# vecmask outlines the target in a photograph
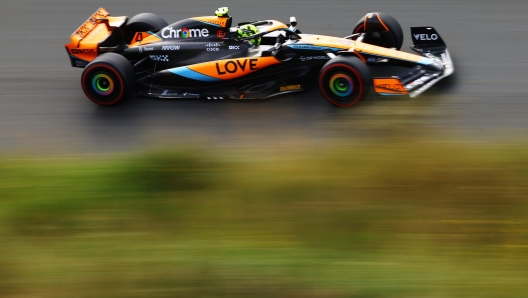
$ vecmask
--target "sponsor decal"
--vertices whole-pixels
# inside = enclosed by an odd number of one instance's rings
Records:
[[[281,86],[280,89],[281,92],[286,91],[298,90],[302,90],[302,85],[287,85],[285,86]]]
[[[101,8],[100,8],[73,33],[81,38],[85,37],[98,23],[97,20],[99,19],[103,19],[107,18],[109,14],[108,13],[105,9]]]
[[[88,63],[84,61],[76,60],[75,61],[75,66],[78,67],[86,67],[86,66]]]
[[[212,97],[207,97],[208,100],[222,100],[225,98],[222,96],[217,96],[219,97],[214,96]]]
[[[185,92],[184,94],[183,92],[183,96],[197,98],[201,97],[200,96],[200,94],[197,94]]]
[[[169,60],[168,55],[150,55],[149,58],[154,61],[165,62],[169,62]]]
[[[321,60],[328,60],[331,58],[325,55],[321,55],[321,56],[302,56],[298,59],[302,61]]]
[[[406,91],[403,85],[401,84],[397,84],[383,83],[381,84],[375,84],[374,86],[377,88],[381,88],[390,90],[401,91]]]
[[[374,78],[373,81],[374,88],[376,92],[381,94],[388,95],[399,95],[408,94],[408,92],[404,85],[397,79],[393,78]]]
[[[71,54],[94,54],[96,53],[94,49],[70,49]]]
[[[168,90],[164,90],[164,92],[159,96],[178,96],[178,93],[169,93],[169,92]]]
[[[238,46],[229,46],[229,50],[240,50],[240,46],[236,45]]]
[[[224,75],[227,73],[235,73],[239,71],[245,71],[246,69],[253,70],[258,70],[257,63],[258,59],[245,59],[241,60],[230,60],[224,63],[216,63],[216,68],[218,75]]]
[[[320,46],[306,45],[287,45],[290,47],[296,49],[313,50],[324,50],[328,48]]]
[[[181,94],[177,93],[172,93],[168,91],[170,90],[165,90],[159,95],[162,96],[169,96],[180,97],[184,97],[199,98],[200,96],[200,94],[196,94],[187,92]]]
[[[218,30],[216,34],[218,38],[224,38],[226,36],[226,32],[221,30]]]
[[[439,38],[437,34],[430,34],[432,35],[426,34],[414,34],[414,38],[417,40],[424,41],[435,41]]]
[[[375,63],[377,60],[377,58],[373,57],[368,57],[367,62],[371,63]]]
[[[165,27],[161,32],[162,37],[165,38],[190,38],[205,37],[209,36],[209,32],[208,29],[204,28],[200,29],[199,28],[195,29],[181,28],[183,29],[175,29],[172,27]]]
[[[209,43],[205,45],[206,49],[206,51],[214,52],[219,51],[219,48],[217,48],[221,46],[221,44],[219,43]]]
[[[209,43],[204,46],[206,47],[219,47],[222,45],[219,43]]]
[[[205,22],[213,24],[221,25],[221,26],[223,25],[223,21],[219,20],[209,19],[205,21]]]
[[[142,53],[144,51],[152,51],[155,49],[152,47],[139,47],[139,52]]]
[[[162,46],[161,50],[168,50],[172,51],[176,50],[180,50],[180,45],[172,45],[168,46]]]

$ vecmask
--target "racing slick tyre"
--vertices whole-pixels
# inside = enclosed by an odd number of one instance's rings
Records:
[[[322,94],[329,102],[337,106],[344,107],[352,106],[357,103],[368,94],[372,86],[372,79],[368,68],[358,57],[349,56],[347,57],[339,57],[329,60],[322,68],[319,75],[319,87]]]
[[[366,43],[388,48],[395,48],[400,51],[403,41],[403,32],[400,25],[396,19],[385,13],[377,12],[367,14],[361,19],[360,19],[353,30],[353,34],[362,33],[367,32],[362,42]]]
[[[129,19],[126,25],[124,34],[126,43],[129,44],[134,36],[137,32],[144,32],[165,27],[168,25],[166,21],[158,15],[151,13],[141,13],[136,15]]]
[[[82,73],[81,82],[83,91],[90,100],[100,105],[108,106],[113,105],[125,99],[130,93],[133,88],[135,81],[135,72],[133,67],[127,59],[120,55],[113,53],[106,53],[99,56],[87,65]]]

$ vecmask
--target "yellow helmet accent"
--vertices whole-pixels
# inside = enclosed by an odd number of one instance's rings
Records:
[[[228,14],[229,8],[227,7],[223,7],[219,8],[215,11],[215,15],[219,17],[224,17],[228,16]]]
[[[259,33],[259,31],[257,27],[251,24],[247,24],[242,26],[237,30],[237,34],[238,38],[242,38],[254,35]],[[261,37],[259,37],[248,40],[251,44],[255,45],[259,45],[261,41]]]

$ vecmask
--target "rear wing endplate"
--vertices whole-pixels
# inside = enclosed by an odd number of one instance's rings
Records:
[[[122,33],[115,30],[121,27],[127,22],[127,17],[110,17],[110,13],[105,8],[101,7],[94,13],[76,30],[70,35],[70,43],[64,45],[69,55],[72,67],[84,67],[99,55],[99,46],[103,43],[114,33],[115,38],[110,41],[118,40]]]
[[[96,27],[99,19],[105,19],[110,15],[106,10],[105,8],[101,7],[93,14],[76,30],[72,33],[72,36],[76,35],[80,39],[82,39]]]

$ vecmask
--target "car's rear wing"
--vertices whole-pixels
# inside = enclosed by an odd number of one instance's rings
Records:
[[[120,29],[127,22],[127,17],[110,17],[110,15],[105,8],[101,7],[93,14],[76,30],[70,35],[70,43],[64,45],[70,57],[72,67],[84,67],[91,61],[99,55],[99,48],[112,36],[121,42],[123,37],[122,33]],[[115,45],[118,41],[113,41],[111,45]],[[117,30],[116,34],[111,34]]]

